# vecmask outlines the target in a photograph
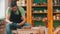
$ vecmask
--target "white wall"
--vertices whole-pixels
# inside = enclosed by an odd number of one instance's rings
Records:
[[[8,6],[8,0],[0,0],[0,19],[6,18],[5,17],[6,10]]]
[[[5,0],[5,12],[6,10],[7,9],[9,4],[8,5],[8,0]]]
[[[5,0],[0,0],[0,19],[5,18]]]

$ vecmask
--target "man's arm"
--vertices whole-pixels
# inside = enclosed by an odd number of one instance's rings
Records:
[[[6,15],[6,22],[10,23],[8,22],[10,22],[9,19],[9,15]]]
[[[21,7],[19,7],[19,9],[21,12],[22,17],[21,18],[23,21],[18,24],[18,25],[22,26],[21,25],[25,24],[25,10]]]
[[[10,13],[11,11],[9,6],[6,11],[6,22],[9,23],[13,23],[11,22],[10,22],[9,17],[10,19]]]
[[[22,16],[22,20],[24,20],[17,25],[21,25],[20,26],[24,24],[25,24],[25,16]]]

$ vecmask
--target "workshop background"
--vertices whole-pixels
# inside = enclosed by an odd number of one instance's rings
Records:
[[[17,0],[17,2],[16,2],[18,6],[20,6],[24,8],[25,12],[26,15],[25,16],[26,16],[26,22],[31,24],[31,28],[28,29],[27,27],[26,29],[18,29],[18,30],[13,30],[12,32],[13,32],[13,34],[15,33],[16,34],[18,33],[18,34],[27,34],[28,33],[28,34],[52,34],[55,33],[56,29],[58,30],[57,28],[60,28],[60,0]],[[11,0],[0,0],[0,22],[2,22],[5,19],[6,12],[5,12],[11,2]],[[5,24],[4,25],[0,24],[0,30],[4,30],[0,32],[0,33],[4,31],[5,33],[4,34],[7,32],[5,31]],[[60,32],[60,31],[56,32],[60,34],[59,32]],[[59,30],[60,30],[60,29]],[[24,33],[23,33],[24,32]]]

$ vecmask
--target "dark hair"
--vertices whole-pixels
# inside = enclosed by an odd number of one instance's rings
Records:
[[[18,6],[17,5],[17,3],[15,2],[11,2],[10,7]]]
[[[12,0],[12,2],[17,2],[17,0]]]

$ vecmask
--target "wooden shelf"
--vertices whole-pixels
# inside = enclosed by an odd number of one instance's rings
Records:
[[[47,5],[32,5],[32,7],[47,7]]]
[[[47,5],[32,5],[32,7],[47,7]],[[23,6],[21,7],[27,7],[25,6],[27,5]]]
[[[52,5],[55,7],[59,7],[60,5]]]
[[[38,12],[33,12],[33,14],[46,14],[48,13],[40,12],[42,13]]]
[[[32,5],[32,7],[47,7],[47,5]],[[52,5],[55,7],[60,7],[60,5]],[[27,5],[23,6],[21,7],[27,7],[25,6]]]
[[[48,14],[43,12],[42,13],[38,12],[37,12],[33,12],[33,14]]]
[[[60,21],[60,20],[53,20],[56,21]]]
[[[43,20],[39,20],[33,19],[33,21],[41,21]],[[56,21],[60,21],[60,20],[53,20]]]
[[[38,19],[36,19],[38,20],[34,19],[32,20],[35,21],[43,21]]]
[[[47,14],[47,12],[33,12],[33,14]],[[55,14],[60,14],[60,12],[52,12]]]
[[[54,14],[60,14],[60,12],[54,12]]]
[[[43,21],[41,20],[37,20],[33,19],[33,21]]]

